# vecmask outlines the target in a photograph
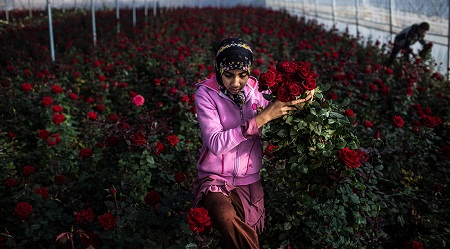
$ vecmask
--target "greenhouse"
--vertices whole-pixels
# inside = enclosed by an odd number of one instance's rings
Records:
[[[162,248],[264,248],[268,249],[313,248],[448,248],[450,241],[450,178],[450,96],[449,73],[450,63],[449,1],[386,0],[19,0],[0,0],[0,166],[1,194],[0,248]]]

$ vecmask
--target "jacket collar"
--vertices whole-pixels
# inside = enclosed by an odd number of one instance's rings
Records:
[[[196,84],[197,87],[199,87],[203,85],[216,92],[219,94],[220,94],[219,84],[218,84],[215,76],[214,74],[211,78],[207,79]],[[255,77],[251,76],[250,76],[245,87],[244,88],[244,92],[246,96],[247,96],[249,92],[253,92],[257,87],[257,80]]]

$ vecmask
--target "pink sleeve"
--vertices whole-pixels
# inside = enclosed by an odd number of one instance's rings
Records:
[[[256,120],[257,119],[253,118],[247,121],[246,121],[245,125],[242,126],[243,134],[245,138],[248,138],[250,136],[261,135],[260,132],[260,131],[257,126]]]

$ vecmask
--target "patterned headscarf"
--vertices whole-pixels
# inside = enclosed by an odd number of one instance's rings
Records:
[[[216,66],[215,64],[216,76],[217,81],[220,85],[224,85],[223,84],[221,77],[224,71],[238,69],[248,72],[250,75],[253,58],[253,54],[251,49],[249,45],[243,40],[239,38],[228,38],[221,41],[216,51]]]

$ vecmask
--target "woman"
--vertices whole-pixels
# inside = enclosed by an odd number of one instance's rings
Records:
[[[267,123],[284,115],[297,108],[293,105],[310,100],[313,96],[313,90],[307,98],[288,102],[276,101],[270,104],[258,90],[258,83],[255,77],[250,76],[253,58],[252,50],[246,42],[238,38],[229,38],[222,41],[217,48],[215,66],[216,76],[197,84],[198,89],[195,94],[195,103],[203,142],[197,167],[198,173],[194,186],[194,207],[202,206],[208,211],[212,222],[229,248],[259,248],[258,236],[264,229],[264,197],[260,176],[260,171],[262,167],[262,148],[260,138],[260,128]]]

